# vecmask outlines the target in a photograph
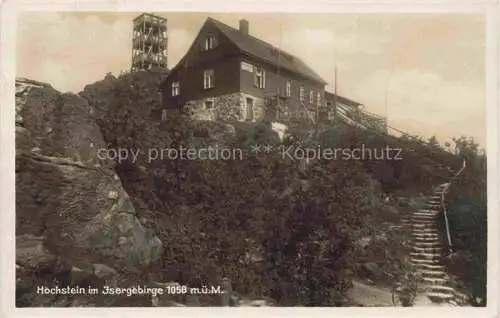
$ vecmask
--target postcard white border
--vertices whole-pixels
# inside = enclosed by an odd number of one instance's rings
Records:
[[[499,218],[498,213],[499,200],[498,145],[500,115],[498,111],[499,95],[500,52],[499,47],[500,13],[497,1],[424,1],[340,1],[300,0],[250,1],[238,0],[189,1],[117,0],[101,1],[89,0],[67,1],[63,0],[39,1],[8,0],[1,5],[1,47],[0,118],[2,134],[0,140],[1,176],[1,250],[1,270],[0,281],[2,289],[0,300],[0,316],[15,317],[149,317],[235,317],[259,316],[264,317],[327,317],[331,316],[368,317],[421,317],[440,316],[467,317],[471,316],[494,317],[498,315],[498,290],[499,286],[498,267]],[[14,309],[15,272],[15,251],[14,247],[15,227],[15,182],[14,105],[15,57],[16,15],[20,10],[41,11],[152,11],[229,12],[391,12],[395,13],[412,12],[429,12],[444,13],[473,12],[486,13],[487,19],[486,74],[488,181],[488,306],[484,308],[445,307],[375,308],[237,308],[132,308],[120,309],[116,308]]]

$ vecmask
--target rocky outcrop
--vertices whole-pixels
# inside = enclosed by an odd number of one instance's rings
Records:
[[[123,96],[123,89],[137,93],[146,101],[155,105],[154,109],[148,108],[146,111],[149,116],[159,116],[155,119],[160,119],[160,109],[159,111],[161,93],[159,89],[160,84],[168,74],[168,71],[137,71],[139,72],[123,73],[117,78],[110,73],[105,76],[103,80],[90,84],[86,85],[83,90],[78,95],[87,101],[93,117],[99,120],[105,118],[110,107],[113,104]],[[146,103],[139,106],[146,109]]]
[[[102,118],[106,111],[106,107],[109,103],[109,99],[112,95],[112,91],[118,79],[111,74],[107,74],[103,80],[90,84],[86,85],[83,91],[79,93],[79,96],[86,100],[88,104],[90,109],[90,113],[96,118]]]
[[[52,269],[56,265],[57,257],[49,252],[45,247],[43,243],[45,238],[43,237],[27,234],[16,236],[16,263],[18,266],[28,270],[35,270]]]
[[[88,163],[97,163],[96,151],[100,148],[105,147],[104,141],[98,127],[90,114],[91,109],[85,100],[76,95],[67,93],[61,94],[49,86],[33,87],[24,90],[22,98],[15,100],[18,104],[16,115],[17,120],[16,125],[26,128],[31,135],[34,144],[39,148],[44,155],[69,158],[75,161],[80,161]]]
[[[91,262],[107,262],[114,266],[118,264],[132,269],[146,267],[161,255],[161,241],[141,226],[136,216],[136,211],[117,177],[112,171],[96,167],[91,167],[61,158],[34,154],[20,154],[17,160],[17,192],[16,196],[17,214],[17,232],[23,234],[44,235],[47,239],[46,244],[55,253],[66,256],[74,262],[78,262],[82,257]]]
[[[91,115],[91,108],[85,99],[77,95],[67,93],[61,94],[46,84],[25,80],[16,81],[16,231],[18,246],[16,261],[23,270],[41,266],[50,268],[55,259],[61,259],[69,266],[83,264],[102,263],[120,272],[126,271],[141,272],[159,259],[162,254],[162,244],[157,236],[139,222],[136,210],[114,169],[112,161],[99,158],[97,150],[106,146],[99,128]]]
[[[22,110],[23,106],[26,105],[30,92],[32,88],[52,88],[49,84],[41,82],[31,80],[24,78],[18,78],[15,83],[15,87],[16,91],[15,95],[16,99],[16,125],[23,125]]]

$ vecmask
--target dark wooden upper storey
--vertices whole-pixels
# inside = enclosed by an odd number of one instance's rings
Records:
[[[278,94],[283,97],[307,104],[315,105],[322,101],[326,82],[300,59],[250,35],[248,21],[240,20],[240,29],[235,29],[209,17],[202,27],[188,51],[185,55],[172,70],[166,80],[162,83],[163,99],[166,107],[174,107],[179,106],[189,100],[195,100],[239,92],[246,93],[256,97],[264,97]]]

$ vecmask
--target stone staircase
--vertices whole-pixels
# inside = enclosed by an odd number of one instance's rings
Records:
[[[446,272],[445,267],[442,263],[443,258],[448,252],[448,247],[446,243],[442,241],[442,235],[438,226],[438,218],[441,213],[441,194],[448,188],[449,184],[448,182],[437,187],[429,198],[426,209],[417,210],[402,220],[403,224],[409,227],[412,233],[412,250],[409,256],[410,263],[415,266],[420,274],[421,280],[414,306],[437,306],[441,305],[462,306],[465,302],[465,297],[451,286],[452,282]]]

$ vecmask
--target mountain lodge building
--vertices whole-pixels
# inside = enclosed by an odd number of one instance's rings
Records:
[[[285,120],[295,115],[305,116],[314,122],[317,118],[320,109],[325,106],[324,99],[326,82],[300,59],[250,35],[248,20],[240,20],[238,29],[233,28],[212,18],[208,18],[202,27],[188,51],[180,61],[171,71],[161,85],[162,97],[162,120],[171,109],[182,109],[187,105],[193,117],[198,119],[213,120],[257,121],[267,117],[274,120]]]

